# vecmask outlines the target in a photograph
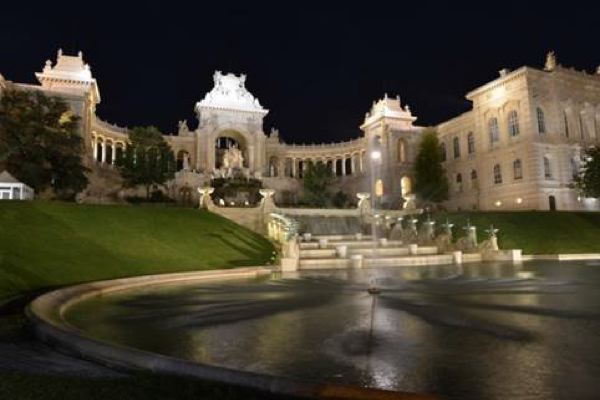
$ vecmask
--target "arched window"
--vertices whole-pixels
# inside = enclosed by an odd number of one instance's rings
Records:
[[[569,124],[567,111],[565,110],[563,115],[564,121],[565,131],[565,135],[568,139],[569,135]]]
[[[456,176],[456,184],[457,192],[461,192],[463,191],[462,180],[462,174],[460,173],[459,172]]]
[[[410,178],[411,177],[405,176],[401,178],[401,186],[402,196],[406,196],[412,192],[412,183]]]
[[[538,129],[538,133],[540,134],[544,134],[546,133],[546,129],[545,116],[544,111],[539,107],[537,107],[536,110]]]
[[[517,159],[513,161],[513,175],[515,180],[519,180],[522,179],[523,176],[522,171],[522,163],[520,159]]]
[[[441,143],[440,145],[441,161],[444,162],[446,161],[447,157],[446,147],[445,143]]]
[[[499,141],[499,129],[498,122],[497,118],[491,118],[488,122],[488,130],[490,139],[490,143],[493,145],[495,143]]]
[[[493,168],[493,178],[494,184],[501,184],[502,182],[502,176],[501,167],[499,164],[495,164]]]
[[[459,139],[458,137],[454,137],[453,140],[453,154],[455,159],[460,158],[460,144]]]
[[[406,152],[404,140],[400,139],[397,144],[397,153],[398,151],[397,158],[398,162],[403,163],[406,161]]]
[[[519,135],[519,126],[518,115],[516,110],[513,110],[509,112],[508,117],[508,130],[510,137],[514,137]]]
[[[475,152],[475,147],[474,136],[473,132],[469,132],[467,136],[468,154],[471,154]]]
[[[550,159],[546,156],[545,155],[543,159],[544,171],[544,175],[546,179],[552,179],[552,175],[551,168]]]
[[[471,172],[471,180],[477,180],[477,172],[474,168]]]

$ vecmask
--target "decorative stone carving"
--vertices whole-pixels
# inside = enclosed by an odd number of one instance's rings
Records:
[[[199,208],[203,209],[207,209],[209,210],[214,207],[214,204],[212,200],[211,195],[214,191],[215,189],[211,187],[200,187],[197,189],[200,194]]]
[[[556,56],[554,51],[551,51],[547,53],[544,70],[547,71],[553,71],[556,67],[557,65],[557,61]]]
[[[186,136],[190,136],[191,134],[186,120],[182,120],[178,122],[178,136],[184,137]]]
[[[265,115],[269,112],[260,105],[260,102],[245,88],[246,75],[242,74],[239,77],[232,73],[222,74],[221,71],[216,71],[213,76],[214,86],[212,90],[204,96],[204,99],[197,103],[197,109],[204,108],[222,109],[254,112]]]

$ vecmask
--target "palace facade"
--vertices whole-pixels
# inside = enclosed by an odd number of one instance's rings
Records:
[[[524,66],[514,71],[502,70],[498,78],[468,93],[466,97],[473,105],[472,110],[434,127],[438,132],[450,185],[450,197],[446,207],[452,209],[508,210],[523,209],[599,210],[597,200],[580,198],[572,179],[580,170],[582,149],[600,143],[600,68],[593,74],[560,67],[550,52],[543,70]],[[246,75],[223,74],[217,70],[214,75],[214,86],[194,107],[199,125],[191,130],[185,121],[179,122],[178,131],[164,136],[176,153],[178,170],[176,177],[167,187],[176,198],[179,188],[203,186],[216,176],[226,176],[231,162],[247,176],[261,179],[265,187],[276,189],[278,202],[295,202],[302,190],[301,179],[309,164],[321,162],[328,166],[337,178],[335,188],[351,195],[361,191],[377,192],[383,202],[392,207],[406,206],[412,199],[412,171],[423,127],[415,125],[416,118],[398,97],[385,97],[373,103],[361,126],[362,137],[341,143],[308,145],[287,144],[281,141],[277,129],[265,134],[263,120],[269,111],[246,89]],[[59,50],[56,62],[47,61],[42,71],[35,74],[40,85],[7,82],[0,74],[0,93],[9,87],[41,91],[64,98],[80,118],[88,156],[87,160],[96,172],[109,171],[127,144],[128,130],[98,118],[96,110],[101,100],[99,87],[81,53],[76,56],[65,55]],[[232,159],[227,156],[234,151],[238,156]],[[96,185],[109,185],[92,179]]]

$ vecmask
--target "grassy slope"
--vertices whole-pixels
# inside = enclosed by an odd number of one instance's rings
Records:
[[[498,235],[500,248],[522,248],[525,254],[543,254],[600,252],[600,213],[537,212],[473,212],[471,213],[451,213],[446,216],[455,224],[454,230],[455,234],[462,237],[463,233],[461,229],[469,217],[472,224],[477,225],[479,241],[485,239],[486,235],[485,230],[491,224],[500,229]],[[438,222],[445,221],[446,215],[440,215],[435,218]]]
[[[78,282],[144,274],[231,267],[246,265],[263,265],[270,259],[273,249],[267,240],[219,216],[198,210],[163,207],[96,206],[41,202],[1,202],[0,207],[0,299],[30,291]]]

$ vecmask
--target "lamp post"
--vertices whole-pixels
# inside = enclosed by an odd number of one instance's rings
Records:
[[[380,204],[384,193],[384,189],[383,182],[380,175],[380,168],[382,161],[381,138],[378,136],[374,136],[371,142],[370,156],[371,162],[371,189],[374,196],[372,197],[373,203],[373,208],[376,209],[378,200]]]

